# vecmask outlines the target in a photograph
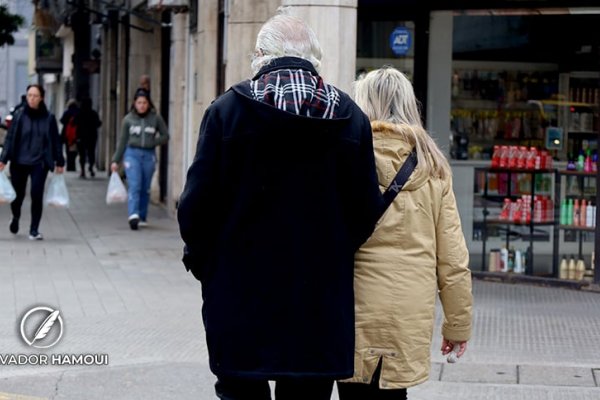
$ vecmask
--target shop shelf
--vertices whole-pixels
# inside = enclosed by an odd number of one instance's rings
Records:
[[[559,229],[568,230],[586,231],[589,232],[595,232],[596,228],[594,227],[585,227],[573,225],[559,225]]]

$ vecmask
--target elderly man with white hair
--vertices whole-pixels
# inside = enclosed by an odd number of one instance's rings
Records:
[[[381,197],[377,182],[369,121],[347,94],[324,82],[318,73],[322,52],[314,33],[301,19],[288,15],[277,15],[266,22],[258,34],[253,62],[255,77],[235,85],[213,102],[204,115],[195,159],[188,172],[187,181],[179,202],[178,215],[181,235],[185,243],[183,264],[202,284],[203,306],[202,310],[211,370],[217,376],[216,393],[220,399],[271,399],[268,380],[274,380],[276,399],[330,399],[334,380],[353,376],[354,330],[353,269],[355,251],[372,233],[381,203]]]

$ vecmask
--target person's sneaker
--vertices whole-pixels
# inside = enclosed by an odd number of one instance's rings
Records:
[[[147,227],[148,225],[147,221],[143,220],[141,220],[138,222],[138,226],[141,227]]]
[[[140,220],[138,214],[132,214],[129,218],[129,223],[131,230],[137,230]]]
[[[43,235],[39,232],[35,231],[31,231],[29,235],[29,240],[43,240]]]
[[[93,178],[95,177],[95,173],[93,169],[90,169],[89,172],[90,176]]]
[[[9,229],[12,234],[17,234],[19,229],[19,220],[15,218],[12,218],[11,223],[10,221]]]

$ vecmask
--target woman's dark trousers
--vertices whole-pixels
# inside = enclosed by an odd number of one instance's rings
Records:
[[[381,368],[381,362],[380,362],[375,372],[371,382],[369,384],[357,383],[342,383],[338,382],[338,392],[340,400],[407,400],[407,393],[406,389],[379,389],[379,383]]]
[[[87,161],[89,164],[89,172],[93,173],[95,162],[96,143],[96,139],[90,139],[87,141],[83,141],[78,145],[79,155],[79,159],[81,170],[82,175],[85,175],[85,165]]]
[[[11,162],[10,171],[12,184],[15,190],[17,197],[11,204],[12,217],[19,220],[21,216],[21,208],[24,200],[28,178],[31,176],[31,219],[30,232],[38,232],[39,225],[42,217],[44,188],[48,170],[41,163],[36,165],[22,165]]]
[[[275,384],[275,400],[330,400],[333,388],[333,380],[327,379],[318,379],[314,378],[310,379],[278,379]],[[215,386],[217,397],[222,400],[271,400],[271,395],[270,388],[267,380],[257,380],[240,378],[224,377],[219,377]]]

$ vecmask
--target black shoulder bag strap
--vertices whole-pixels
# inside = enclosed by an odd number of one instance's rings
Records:
[[[383,194],[383,205],[377,220],[381,218],[387,209],[392,203],[397,195],[402,189],[417,165],[417,156],[415,150],[413,149],[403,164],[395,177],[392,181],[390,185]]]

